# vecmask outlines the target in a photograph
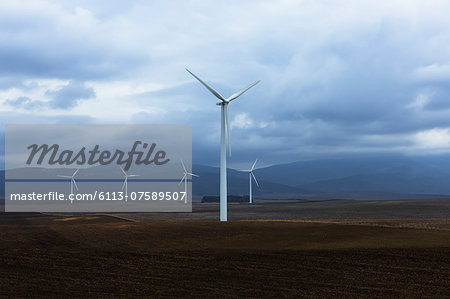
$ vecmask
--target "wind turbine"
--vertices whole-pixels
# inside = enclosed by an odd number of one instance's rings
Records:
[[[259,188],[259,185],[253,172],[253,171],[258,159],[256,159],[252,166],[250,170],[242,170],[242,172],[246,172],[249,173],[249,203],[251,204],[253,203],[252,196],[252,177]]]
[[[73,194],[73,189],[74,185],[77,191],[79,190],[75,180],[75,176],[79,170],[79,169],[80,168],[76,169],[74,173],[70,176],[64,175],[58,175],[59,177],[68,178],[70,179],[70,194]],[[73,203],[73,199],[71,199],[71,203]]]
[[[124,175],[124,182],[121,190],[123,190],[125,187],[125,201],[127,201],[128,195],[127,191],[128,189],[128,178],[131,177],[136,177],[140,175],[132,174],[127,174],[121,166],[120,168]]]
[[[183,167],[184,173],[184,174],[178,185],[180,185],[183,181],[184,179],[185,187],[185,203],[187,203],[187,196],[188,198],[187,189],[187,177],[189,174],[192,178],[192,176],[198,177],[200,176],[189,172],[187,172],[185,165],[184,166],[183,160],[180,159]]]
[[[227,98],[222,97],[219,93],[209,86],[198,77],[186,68],[187,71],[203,85],[215,96],[216,96],[220,101],[215,104],[221,106],[221,140],[220,163],[220,221],[227,221],[227,180],[226,157],[225,132],[225,125],[228,136],[227,141],[228,139],[229,153],[231,157],[230,129],[229,123],[228,108],[229,103],[237,98],[245,92],[260,82],[260,80],[253,83],[247,87],[233,94]]]

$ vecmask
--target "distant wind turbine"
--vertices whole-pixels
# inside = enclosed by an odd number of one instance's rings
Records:
[[[184,174],[178,185],[180,185],[183,181],[184,179],[185,189],[185,203],[187,203],[187,196],[188,198],[187,189],[187,177],[189,174],[192,178],[192,176],[199,177],[199,175],[194,174],[190,172],[188,172],[183,162],[183,160],[181,160],[181,162],[184,172]]]
[[[127,201],[128,195],[128,178],[131,177],[136,177],[140,175],[132,174],[127,174],[123,168],[121,166],[120,168],[124,175],[124,182],[121,190],[124,190],[125,188],[125,201]]]
[[[220,221],[227,221],[227,180],[226,157],[225,132],[225,125],[226,127],[228,144],[230,156],[231,156],[230,129],[228,111],[228,104],[240,96],[245,92],[260,82],[260,80],[253,83],[247,87],[233,94],[227,98],[222,97],[219,93],[209,86],[197,76],[187,69],[186,70],[203,85],[215,96],[221,100],[215,104],[221,106],[221,140],[220,163]]]
[[[249,203],[253,203],[252,194],[252,177],[259,188],[259,185],[255,176],[253,172],[253,171],[258,159],[256,159],[252,166],[250,170],[242,170],[242,172],[246,172],[249,173]]]
[[[79,170],[79,169],[80,168],[76,169],[74,173],[70,176],[64,175],[57,175],[60,177],[65,178],[69,178],[70,180],[70,194],[74,194],[73,191],[73,189],[74,185],[77,191],[79,190],[75,180],[75,176]],[[73,203],[73,199],[71,199],[71,203]]]

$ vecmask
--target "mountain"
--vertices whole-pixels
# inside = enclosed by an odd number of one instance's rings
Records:
[[[212,195],[219,195],[219,168],[199,165],[194,165],[193,171],[201,177],[193,177],[193,194],[197,196]],[[8,179],[36,178],[43,179],[59,179],[58,174],[71,175],[75,169],[50,169],[34,167],[32,168],[19,168],[8,171]],[[255,196],[268,195],[276,196],[280,194],[289,195],[295,195],[309,193],[311,192],[302,188],[280,184],[262,180],[259,180],[260,187],[259,188],[254,184],[253,192]],[[81,170],[77,173],[77,180],[98,178],[107,179],[123,179],[123,175],[120,169],[116,166],[97,166],[89,169],[89,171]],[[240,172],[232,169],[228,169],[228,193],[231,195],[247,195],[249,188],[249,178],[247,173]],[[149,168],[141,167],[132,169],[131,173],[138,173],[141,177],[150,178],[158,178],[165,177],[163,173],[157,172]],[[4,196],[4,171],[0,171],[0,196]],[[182,174],[181,169],[178,170],[181,178]],[[182,167],[177,165],[176,167]]]
[[[429,165],[413,162],[394,166],[389,168],[379,169],[373,172],[348,176],[343,178],[330,179],[317,181],[307,184],[301,184],[298,186],[311,188],[325,192],[356,192],[361,191],[403,193],[432,194],[450,194],[450,173],[444,169],[436,166]]]
[[[300,161],[286,164],[280,164],[257,170],[259,177],[264,180],[295,186],[304,185],[320,181],[336,179],[379,172],[379,171],[408,163],[407,159],[398,157],[374,157],[372,158],[354,158],[328,159],[304,161]]]
[[[254,171],[260,179],[277,183],[282,182],[288,185],[321,192],[382,192],[405,193],[434,194],[450,194],[450,157],[410,157],[390,156],[388,157],[350,158],[302,161],[293,163],[276,165]]]
[[[219,195],[220,179],[220,170],[218,167],[214,167],[199,165],[193,165],[193,172],[201,177],[193,177],[193,194],[198,196],[209,195]],[[283,184],[262,180],[257,177],[260,187],[258,187],[253,182],[253,194],[257,196],[266,195],[271,195],[290,194],[294,195],[312,193],[312,191],[300,187],[290,186]],[[228,194],[239,195],[246,195],[249,191],[249,177],[247,173],[240,172],[232,169],[228,169],[227,176],[228,190]]]
[[[317,194],[324,197],[324,193],[335,194],[339,197],[344,193],[346,198],[354,194],[365,194],[365,198],[370,198],[372,194],[378,194],[377,197],[390,198],[400,197],[405,198],[407,194],[412,194],[424,196],[430,194],[450,194],[450,156],[410,157],[392,156],[330,159],[303,161],[285,164],[280,164],[258,169],[254,171],[260,185],[259,189],[254,183],[254,195],[261,197],[286,198]],[[198,196],[219,194],[219,167],[214,167],[194,164],[192,168],[194,173],[201,176],[193,178],[193,194]],[[249,183],[248,174],[228,168],[228,195],[248,195]],[[78,179],[86,179],[94,177],[107,177],[121,179],[123,175],[118,167],[111,167],[107,168],[99,167],[86,172],[80,171]],[[56,178],[57,174],[64,173],[59,170],[31,169],[32,173],[39,172],[39,178]],[[4,192],[4,172],[0,170],[0,197]],[[146,174],[147,170],[143,169],[137,170],[133,169],[132,173]],[[161,173],[154,173],[155,178],[160,177]],[[15,177],[13,171],[10,177]]]

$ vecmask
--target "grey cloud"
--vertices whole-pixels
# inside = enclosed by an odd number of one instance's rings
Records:
[[[4,168],[4,159],[5,137],[5,125],[8,124],[84,124],[95,123],[95,120],[88,116],[82,115],[63,115],[45,116],[41,116],[35,113],[28,113],[6,112],[0,111],[0,170]]]
[[[4,25],[0,31],[0,73],[1,77],[74,79],[69,85],[58,91],[49,91],[50,107],[63,109],[73,107],[78,101],[96,96],[82,83],[88,80],[104,83],[119,78],[139,86],[143,82],[158,86],[177,85],[153,92],[124,95],[124,101],[143,111],[122,118],[135,123],[193,123],[194,148],[210,161],[217,157],[220,111],[213,96],[184,70],[186,66],[225,96],[260,78],[261,83],[230,105],[230,118],[245,112],[252,120],[253,126],[232,129],[233,156],[231,163],[257,155],[273,162],[295,160],[316,155],[361,151],[396,151],[411,144],[405,136],[429,129],[450,127],[450,86],[448,80],[450,57],[445,49],[450,41],[449,21],[445,13],[449,4],[439,3],[434,7],[427,2],[413,1],[407,6],[394,2],[387,7],[376,2],[361,4],[357,1],[317,3],[312,1],[294,2],[229,3],[212,6],[199,3],[140,2],[139,6],[112,3],[104,10],[104,2],[85,1],[76,3],[68,0],[63,5],[17,15],[1,15]],[[419,94],[429,95],[429,101],[413,105]],[[330,18],[324,11],[332,14],[345,12],[344,18]],[[31,101],[17,98],[13,105],[25,105]],[[4,87],[15,83],[4,79]],[[90,10],[77,11],[76,5]],[[246,5],[252,8],[249,15]]]
[[[33,101],[31,98],[23,96],[17,98],[13,100],[7,100],[6,99],[5,104],[18,108],[23,108],[28,110],[32,110],[43,107],[47,104],[46,103],[41,101]]]
[[[443,64],[433,63],[433,64],[417,68],[413,71],[412,78],[417,81],[420,82],[428,83],[432,82],[436,83],[440,82],[444,82],[448,83],[450,80],[450,64]]]
[[[4,89],[8,89],[14,87],[24,89],[27,87],[22,83],[23,78],[19,78],[12,76],[0,76],[0,90]]]
[[[83,82],[70,81],[67,85],[62,86],[55,90],[49,90],[44,94],[50,99],[47,101],[32,100],[30,97],[22,96],[15,99],[9,99],[4,102],[6,104],[16,108],[22,108],[28,110],[35,110],[45,108],[52,108],[66,110],[74,107],[79,104],[80,101],[96,97],[96,95],[92,87],[87,87]]]
[[[77,105],[79,101],[84,100],[95,97],[95,93],[92,87],[86,87],[85,83],[72,80],[66,85],[56,90],[50,90],[46,92],[46,96],[50,97],[51,101],[47,104],[51,107],[59,109],[69,109]]]
[[[73,115],[62,114],[50,116],[44,116],[34,112],[26,113],[12,112],[8,112],[0,111],[0,132],[2,132],[6,124],[61,124],[65,123],[72,124],[95,123],[95,119],[91,117],[85,115],[81,115],[71,114]]]
[[[89,79],[116,78],[121,77],[130,70],[148,61],[146,55],[130,49],[115,40],[113,28],[107,28],[88,11],[76,7],[64,8],[55,3],[50,3],[43,1],[39,5],[35,4],[28,7],[24,4],[11,2],[9,9],[4,8],[0,10],[0,17],[2,24],[0,31],[0,75],[7,76],[49,78],[74,79],[84,80]]]
[[[424,106],[424,110],[437,110],[450,109],[450,79],[446,84],[432,85],[428,85],[423,88],[416,93],[422,94],[429,100]]]

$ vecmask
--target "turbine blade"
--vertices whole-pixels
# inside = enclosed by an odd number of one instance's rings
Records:
[[[75,180],[75,179],[72,178],[72,180],[77,191],[79,191],[79,189]]]
[[[124,189],[127,182],[127,178],[125,178],[124,182],[121,189],[122,191]]]
[[[227,139],[229,150],[229,155],[231,158],[231,148],[230,131],[229,119],[228,110],[228,105],[224,105],[226,117],[226,122],[228,139]]]
[[[136,177],[141,176],[136,174],[130,174],[132,175],[128,175],[128,177]]]
[[[121,166],[119,166],[124,175],[127,176],[127,174]]]
[[[180,185],[182,183],[186,176],[186,172],[180,181],[178,185]]]
[[[245,92],[260,82],[260,80],[258,80],[247,87],[235,93],[228,98],[227,101],[231,101],[235,99],[240,96]]]
[[[67,178],[72,178],[72,176],[62,175],[57,175],[58,177]]]
[[[75,176],[80,169],[79,167],[78,169],[75,169],[77,170],[73,173],[72,177],[76,177]]]
[[[180,159],[180,160],[182,164],[182,166],[184,170],[184,172],[187,172],[186,168],[182,159]]]
[[[186,173],[192,176],[198,177],[200,176],[192,173]]]
[[[254,174],[253,173],[252,171],[251,174],[254,180],[258,187],[259,187],[258,181],[257,180]]]
[[[208,85],[198,77],[186,68],[186,72],[187,71],[203,85],[213,94],[222,101],[225,102],[226,102],[225,98],[224,98],[216,91],[211,87]]]
[[[256,159],[251,168],[251,171],[253,171],[258,159],[256,157]]]

